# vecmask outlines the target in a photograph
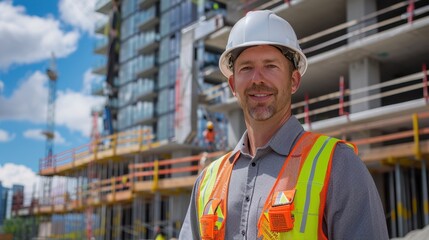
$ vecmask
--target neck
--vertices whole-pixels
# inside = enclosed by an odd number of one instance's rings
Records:
[[[290,117],[292,113],[288,112],[282,116],[275,116],[265,121],[256,121],[246,116],[246,124],[248,136],[249,146],[249,153],[254,156],[257,148],[266,145],[273,136]]]

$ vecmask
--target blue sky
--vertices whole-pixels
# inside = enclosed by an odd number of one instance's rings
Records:
[[[39,159],[45,156],[45,141],[40,132],[46,128],[48,81],[45,71],[50,63],[51,52],[55,53],[58,75],[56,109],[56,137],[54,149],[54,153],[61,152],[88,142],[91,128],[90,108],[102,105],[103,99],[91,95],[91,85],[102,82],[102,77],[92,74],[91,69],[101,57],[93,54],[94,45],[97,38],[93,33],[94,24],[96,20],[103,17],[93,12],[96,0],[47,0],[39,1],[17,0],[10,1],[0,0],[0,180],[4,185],[9,186],[14,183],[20,183],[29,186],[34,179],[39,167]]]

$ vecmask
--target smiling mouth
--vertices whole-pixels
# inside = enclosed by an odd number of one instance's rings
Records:
[[[274,95],[271,93],[255,93],[253,94],[249,94],[249,97],[253,100],[259,101],[263,101],[267,100],[272,96]]]

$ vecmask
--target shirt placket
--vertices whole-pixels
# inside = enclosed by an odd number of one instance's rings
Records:
[[[242,237],[242,239],[247,239],[248,231],[248,224],[250,215],[250,211],[252,202],[253,191],[254,191],[258,167],[258,164],[257,157],[254,157],[249,163],[246,185],[245,194],[243,198],[243,204],[241,216],[240,232]]]

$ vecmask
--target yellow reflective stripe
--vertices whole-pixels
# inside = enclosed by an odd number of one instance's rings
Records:
[[[320,189],[313,188],[311,192],[312,196],[319,196],[320,192],[322,191],[325,180],[326,175],[332,152],[334,150],[336,143],[340,140],[331,138],[328,142],[320,155],[318,160],[317,167],[314,172],[314,174],[313,183],[317,185],[316,186],[320,188]],[[313,204],[309,205],[312,207],[316,207],[318,208],[311,209],[310,207],[310,212],[315,212],[319,213],[320,198],[316,197],[315,197],[318,201],[317,205]]]
[[[216,211],[216,213],[217,217],[218,217],[216,222],[215,225],[218,230],[221,228],[223,220],[224,220],[224,216],[222,211],[221,208],[222,207],[218,207]]]
[[[305,196],[306,196],[304,205],[303,214],[299,230],[302,234],[305,232],[307,221],[308,216],[310,213],[314,213],[314,208],[313,210],[315,204],[319,205],[320,199],[314,193],[318,191],[320,192],[323,186],[323,182],[320,184],[316,172],[316,168],[319,163],[323,165],[324,160],[322,155],[323,151],[327,144],[330,138],[324,136],[320,136],[316,142],[316,148],[312,148],[310,159],[313,161],[305,161],[303,168],[304,171],[302,176],[300,175],[297,182],[301,182],[302,178],[306,179],[307,185],[305,189]],[[312,203],[313,208],[310,210],[310,203]],[[316,206],[316,214],[318,211],[318,206]],[[314,198],[313,202],[310,198]],[[321,185],[319,190],[319,184]]]
[[[212,210],[213,205],[213,201],[211,199],[206,205],[204,209],[203,215],[212,214],[213,214],[213,208]]]
[[[318,218],[320,202],[320,192],[322,191],[325,180],[332,151],[334,150],[336,143],[340,140],[324,136],[320,136],[311,149],[304,163],[301,171],[299,175],[296,187],[295,208],[294,212],[295,220],[294,230],[290,232],[280,234],[280,239],[287,239],[286,236],[290,238],[291,236],[306,239],[311,239],[318,235]],[[305,210],[306,201],[308,199],[307,208]]]
[[[198,204],[198,215],[201,219],[201,217],[204,211],[205,206],[207,203],[213,189],[216,178],[220,165],[222,161],[223,157],[221,157],[208,166],[205,173],[204,177],[200,183],[199,190],[200,188],[198,199],[197,198]]]

